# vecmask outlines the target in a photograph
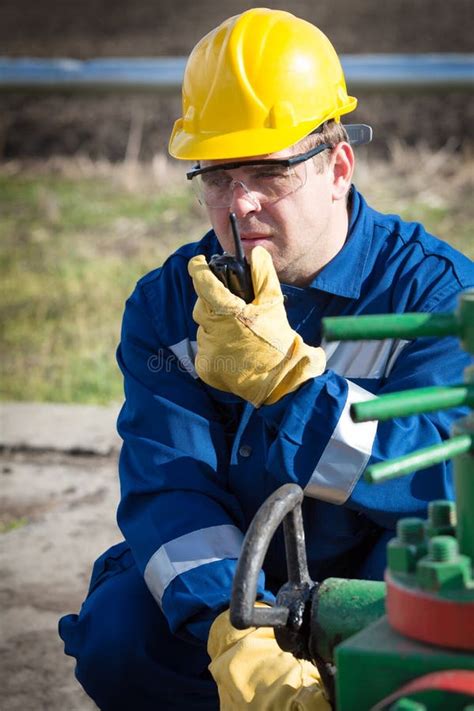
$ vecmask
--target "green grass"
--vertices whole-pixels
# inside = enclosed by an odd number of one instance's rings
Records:
[[[28,519],[25,517],[20,517],[18,518],[14,518],[10,520],[2,521],[0,519],[0,535],[15,530],[22,528],[28,524]]]
[[[115,363],[115,351],[119,338],[121,317],[125,300],[140,276],[159,265],[178,244],[188,239],[197,239],[202,230],[192,200],[182,192],[131,190],[111,178],[88,179],[18,174],[13,176],[0,175],[0,203],[2,240],[0,250],[2,277],[0,319],[3,325],[0,346],[2,369],[2,399],[94,403],[106,403],[122,397],[121,378]]]
[[[149,168],[135,166],[133,173],[122,167],[88,165],[88,169],[70,162],[61,166],[0,166],[0,267],[2,276],[0,314],[1,397],[5,400],[54,401],[104,404],[122,399],[122,382],[115,360],[124,302],[140,276],[159,265],[181,243],[197,239],[207,227],[206,219],[171,166],[158,179]],[[428,229],[473,257],[472,158],[396,149],[390,162],[360,162],[355,181],[374,207],[423,222]]]

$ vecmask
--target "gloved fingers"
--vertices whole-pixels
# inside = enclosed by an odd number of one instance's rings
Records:
[[[321,687],[320,683],[316,682],[308,686],[304,686],[298,691],[296,695],[291,701],[291,711],[331,711],[332,708],[327,699]]]
[[[252,303],[255,305],[266,303],[273,303],[284,300],[277,274],[270,254],[264,247],[258,246],[251,251],[250,261],[251,271],[255,297]]]
[[[206,330],[206,325],[209,319],[212,315],[212,312],[207,304],[199,297],[196,302],[193,310],[192,315],[193,319],[198,325]]]
[[[239,630],[231,625],[230,620],[230,613],[227,609],[215,619],[211,627],[208,639],[207,649],[209,656],[213,659],[217,656],[219,656],[242,639],[254,633],[257,628],[251,627],[244,630]],[[274,639],[274,633],[272,628],[259,628],[259,633],[262,639]],[[257,606],[262,607],[271,607],[265,603],[257,602]]]
[[[224,314],[232,314],[239,313],[245,306],[245,302],[240,298],[231,293],[217,277],[211,271],[204,255],[197,255],[190,260],[188,264],[188,272],[192,279],[195,290],[198,295],[213,312]]]
[[[296,659],[293,655],[280,649],[275,639],[273,628],[250,628],[246,630],[237,630],[230,625],[229,613],[227,611],[218,616],[211,627],[208,642],[208,651],[211,658],[209,669],[218,687],[221,709],[248,709],[252,711],[330,711],[330,706],[324,697],[318,671],[309,661]]]

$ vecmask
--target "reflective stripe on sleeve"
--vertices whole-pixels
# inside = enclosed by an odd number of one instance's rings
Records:
[[[327,360],[327,368],[346,378],[361,379],[379,379],[388,375],[400,353],[409,341],[388,339],[379,341],[367,341],[327,342],[323,340],[321,344],[325,352]]]
[[[164,544],[151,556],[144,573],[145,582],[160,606],[164,592],[174,578],[185,572],[206,564],[228,558],[238,558],[243,540],[243,535],[239,529],[232,525],[219,525],[194,531],[179,537]]]
[[[347,500],[370,458],[377,428],[377,422],[354,423],[349,415],[350,406],[354,403],[374,399],[374,395],[348,380],[348,387],[347,399],[339,420],[331,438],[326,446],[320,459],[304,490],[305,495],[312,498],[317,498],[335,504],[342,504]]]

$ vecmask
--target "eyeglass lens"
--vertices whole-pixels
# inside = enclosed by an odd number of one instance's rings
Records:
[[[199,201],[210,207],[229,207],[232,203],[235,190],[239,188],[255,196],[258,201],[262,203],[274,202],[291,194],[302,187],[306,181],[306,167],[304,163],[297,166],[265,165],[244,168],[234,171],[217,170],[201,174],[193,180]]]

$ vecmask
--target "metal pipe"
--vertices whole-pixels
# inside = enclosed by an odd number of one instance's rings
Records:
[[[56,91],[81,92],[117,90],[130,92],[151,90],[157,92],[175,91],[181,86],[186,60],[182,57],[140,58],[115,58],[93,59],[84,61],[68,58],[49,59],[0,57],[0,91]]]
[[[411,339],[426,336],[434,336],[459,335],[460,327],[455,314],[447,313],[428,314],[424,313],[405,313],[399,314],[369,315],[332,317],[323,319],[323,329],[324,337],[327,341],[344,340],[365,340],[391,338],[398,338]]]
[[[472,447],[454,460],[454,486],[456,494],[456,530],[460,553],[469,557],[474,566],[474,517],[473,513],[474,493],[474,448]],[[455,438],[468,437],[474,442],[474,416],[471,412],[471,415],[456,421],[453,426],[452,432]]]
[[[186,57],[126,58],[112,58],[92,59],[83,61],[69,58],[43,59],[39,58],[16,58],[0,57],[0,91],[105,91],[112,90],[161,92],[180,89],[186,62]],[[474,54],[443,54],[404,55],[386,54],[341,55],[341,60],[350,91],[418,91],[422,89],[447,91],[470,90],[474,84]]]
[[[349,579],[327,578],[318,587],[313,597],[311,616],[311,634],[309,642],[309,647],[312,658],[320,658],[326,662],[333,662],[335,647],[341,642],[363,629],[385,614],[385,605],[386,587],[383,581],[353,580]]]
[[[363,422],[371,420],[385,421],[394,417],[402,417],[425,413],[441,409],[474,405],[474,384],[446,386],[438,386],[409,390],[383,395],[367,401],[353,404],[350,409],[351,418],[356,422]]]
[[[364,479],[369,483],[381,483],[389,480],[430,466],[468,452],[474,450],[474,436],[467,434],[463,434],[439,444],[424,448],[404,456],[399,457],[388,461],[370,465],[366,470],[364,474]]]

